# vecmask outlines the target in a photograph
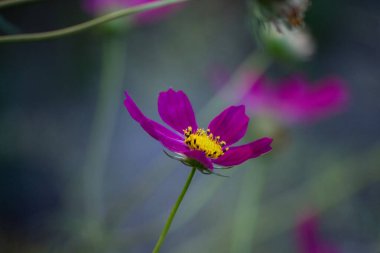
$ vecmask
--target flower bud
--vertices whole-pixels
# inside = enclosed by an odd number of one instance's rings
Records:
[[[299,28],[289,29],[282,24],[280,24],[277,26],[272,23],[268,23],[267,25],[259,27],[258,38],[263,46],[267,53],[275,58],[282,60],[288,61],[301,60],[309,60],[315,51],[315,44],[313,39],[311,35],[306,28]]]
[[[252,7],[254,18],[254,31],[259,42],[270,55],[281,60],[289,61],[300,60],[307,60],[313,55],[315,48],[314,42],[303,20],[306,11],[309,5],[309,0],[255,0]]]
[[[304,16],[310,4],[310,0],[253,0],[253,8],[255,16],[262,22],[273,22],[276,26],[282,23],[284,25],[290,28],[295,28],[304,26]]]

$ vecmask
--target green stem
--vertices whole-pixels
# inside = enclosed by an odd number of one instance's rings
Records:
[[[243,179],[241,183],[241,188],[236,207],[234,222],[231,237],[231,248],[230,252],[234,252],[245,253],[252,252],[252,244],[251,242],[254,237],[256,224],[258,219],[258,215],[260,199],[264,186],[264,173],[267,168],[262,168],[262,166],[256,166],[256,169],[250,168],[246,168],[247,170],[243,175]]]
[[[170,228],[171,224],[180,205],[188,189],[194,175],[196,171],[196,167],[195,169],[194,167],[189,175],[187,180],[182,190],[182,191],[177,200],[171,211],[164,228],[162,231],[158,241],[157,242],[152,252],[153,253],[158,253],[160,250],[161,246],[164,241],[167,234]]]
[[[104,38],[102,52],[102,67],[95,112],[91,132],[88,143],[88,149],[84,160],[83,173],[83,182],[85,215],[88,232],[97,235],[102,232],[103,222],[103,180],[112,137],[119,108],[119,105],[114,102],[121,98],[124,73],[125,59],[125,38],[108,36]]]
[[[12,6],[21,4],[25,3],[34,2],[41,1],[39,0],[2,0],[4,1],[0,1],[0,8],[4,8]]]
[[[96,18],[86,22],[72,26],[61,29],[45,32],[25,34],[12,35],[0,36],[0,43],[19,42],[24,42],[45,40],[50,39],[57,38],[76,33],[80,32],[104,23],[117,19],[121,17],[138,13],[160,7],[176,3],[184,2],[189,0],[166,0],[162,1],[158,1],[129,8],[122,9]]]

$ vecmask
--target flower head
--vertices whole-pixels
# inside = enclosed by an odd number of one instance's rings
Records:
[[[230,106],[223,111],[210,122],[207,129],[203,129],[198,127],[192,106],[186,94],[182,91],[175,91],[171,89],[159,94],[158,101],[158,111],[162,120],[174,130],[171,130],[161,124],[154,121],[146,117],[140,110],[126,91],[126,98],[124,103],[132,118],[139,123],[146,132],[161,143],[167,149],[180,155],[181,161],[191,166],[196,167],[202,171],[211,172],[214,168],[214,164],[228,167],[238,165],[249,159],[255,158],[270,151],[272,139],[266,137],[241,146],[231,146],[244,136],[248,127],[249,119],[245,113],[245,108],[243,105],[239,106]]]
[[[340,251],[335,247],[325,242],[321,237],[318,231],[319,226],[319,222],[318,218],[315,214],[311,214],[301,218],[297,225],[296,232],[297,244],[300,253],[339,253]]]
[[[84,0],[83,5],[85,10],[92,14],[100,14],[108,11],[114,9],[122,8],[133,7],[140,5],[158,1],[159,0]],[[144,23],[149,23],[166,16],[176,10],[182,4],[173,4],[171,5],[162,7],[140,13],[133,16],[133,22],[140,24]]]
[[[341,79],[334,77],[327,78],[317,82],[315,85],[312,85],[300,75],[295,75],[281,81],[275,85],[267,81],[264,76],[258,78],[255,74],[251,79],[249,74],[246,77],[246,82],[251,82],[251,88],[244,100],[248,105],[253,114],[268,116],[286,124],[302,123],[313,122],[336,113],[344,109],[348,101],[348,92],[346,87]]]

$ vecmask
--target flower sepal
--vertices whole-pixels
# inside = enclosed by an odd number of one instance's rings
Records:
[[[223,177],[229,177],[215,172],[206,167],[201,163],[198,160],[191,158],[179,153],[170,153],[166,150],[163,150],[163,152],[170,158],[179,161],[183,164],[190,167],[195,168],[203,174],[208,175],[212,174]],[[228,169],[233,167],[234,166],[227,167],[219,166],[215,166],[214,169]]]

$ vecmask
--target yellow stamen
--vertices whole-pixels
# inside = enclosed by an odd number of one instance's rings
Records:
[[[226,144],[226,142],[220,140],[220,136],[213,137],[213,135],[209,129],[205,130],[200,128],[198,128],[194,133],[192,127],[189,126],[188,128],[184,130],[185,142],[190,149],[195,150],[203,151],[207,157],[215,159],[223,155],[229,148],[223,148]]]

